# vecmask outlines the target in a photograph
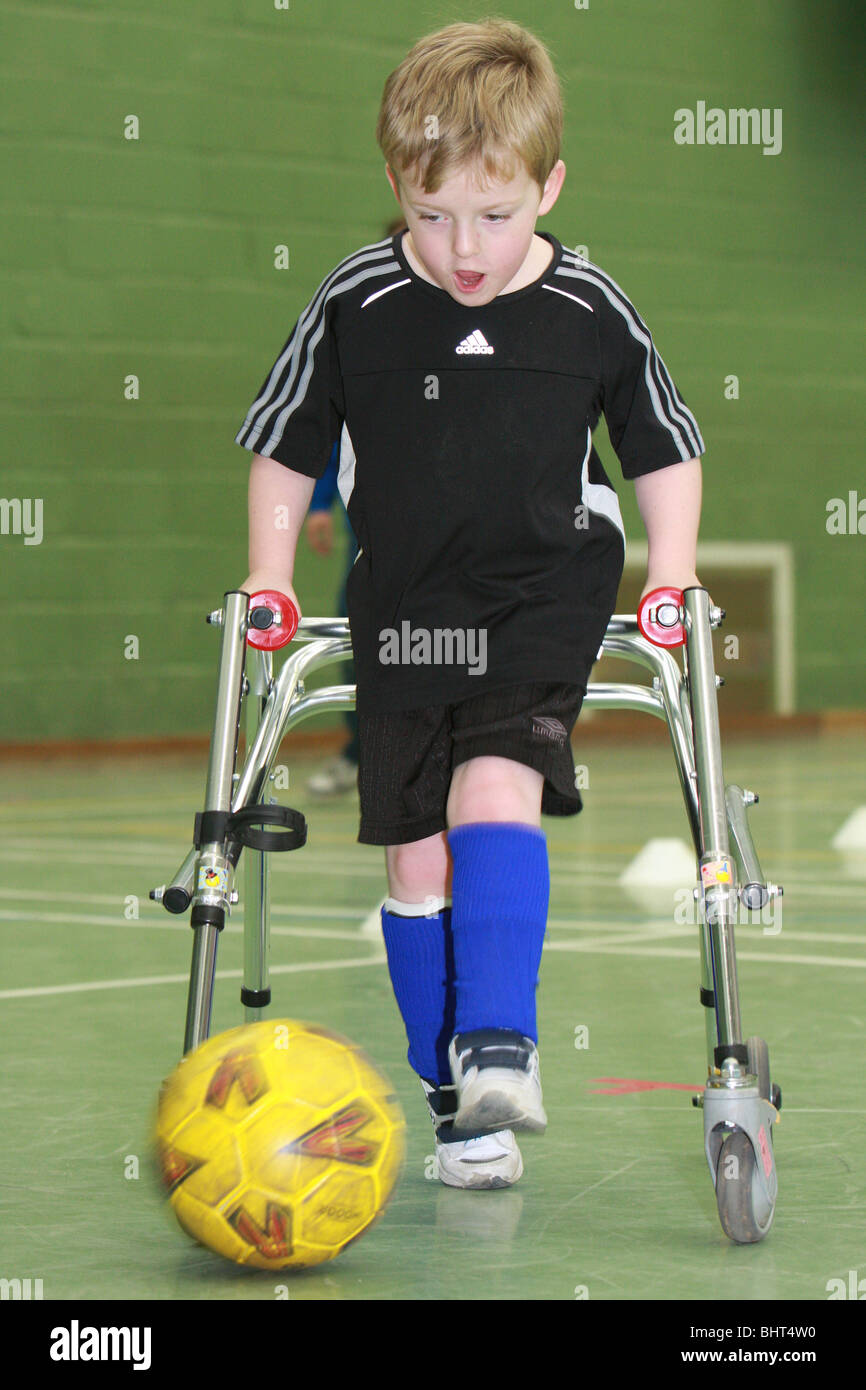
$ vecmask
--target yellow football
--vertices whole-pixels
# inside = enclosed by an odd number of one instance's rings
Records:
[[[176,1218],[186,1232],[211,1250],[240,1264],[271,1270],[309,1267],[331,1259],[369,1228],[383,1211],[401,1174],[405,1153],[405,1120],[389,1080],[360,1048],[343,1036],[313,1024],[284,1019],[245,1025],[217,1035],[186,1056],[162,1085],[154,1129],[158,1169]]]

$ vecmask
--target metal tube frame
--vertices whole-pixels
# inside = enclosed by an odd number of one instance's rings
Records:
[[[244,965],[242,999],[247,1023],[258,1021],[270,999],[268,972],[270,914],[268,861],[266,852],[248,847],[244,868]],[[263,715],[269,691],[273,681],[273,657],[271,652],[248,648],[249,663],[245,696],[247,700],[245,730],[247,749],[252,746]],[[260,791],[259,802],[264,797]]]
[[[184,1053],[192,1050],[209,1035],[215,974],[218,936],[224,925],[230,902],[231,869],[221,840],[210,840],[193,849],[189,890],[192,904],[191,923],[194,932],[193,953],[185,1030]],[[219,668],[217,700],[211,741],[204,810],[217,813],[229,811],[238,738],[243,689],[247,623],[248,595],[242,591],[226,592],[222,623],[223,631]]]
[[[640,664],[652,672],[652,684],[589,683],[584,708],[641,710],[667,722],[697,861],[702,999],[706,1007],[708,1072],[719,1074],[718,1048],[742,1044],[734,939],[736,885],[714,877],[711,867],[730,858],[728,819],[740,863],[745,863],[748,889],[764,887],[742,806],[752,794],[724,787],[711,630],[724,616],[710,606],[706,589],[684,590],[683,611],[686,638],[682,668],[671,652],[643,638],[634,615],[613,615],[601,651]],[[217,700],[205,809],[238,809],[262,803],[277,753],[285,734],[304,720],[322,712],[354,708],[356,687],[342,684],[307,693],[303,681],[310,672],[351,655],[350,631],[345,618],[303,618],[291,650],[275,679],[271,655],[249,648],[248,677],[242,680],[247,595],[227,594]],[[206,922],[196,921],[185,1039],[185,1052],[208,1037],[220,912],[227,916],[237,895],[231,891],[232,876],[240,855],[240,846],[233,842],[192,849],[168,886],[151,895],[187,894],[195,909],[205,907]],[[268,999],[268,854],[248,848],[245,870],[243,990],[247,1022],[258,1018]],[[242,772],[233,775],[232,749],[236,752],[242,698],[246,695],[246,754]],[[219,891],[208,893],[203,885],[207,870],[219,878]]]

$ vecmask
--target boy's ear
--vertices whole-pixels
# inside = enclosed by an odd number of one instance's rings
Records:
[[[565,178],[566,168],[564,163],[560,158],[554,166],[547,178],[542,195],[542,199],[538,211],[538,216],[544,215],[553,207],[559,195]]]

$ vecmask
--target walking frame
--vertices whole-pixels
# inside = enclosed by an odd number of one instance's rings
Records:
[[[781,1105],[781,1091],[771,1082],[767,1043],[758,1036],[742,1040],[734,932],[740,904],[749,912],[762,911],[783,889],[764,880],[749,828],[747,808],[759,799],[751,791],[724,783],[713,655],[712,631],[725,617],[700,586],[675,594],[683,602],[666,616],[661,606],[653,613],[665,627],[680,623],[682,666],[667,647],[645,638],[636,615],[613,615],[601,651],[650,669],[653,684],[589,683],[584,708],[641,710],[667,722],[696,856],[695,900],[701,963],[700,1000],[705,1016],[708,1071],[704,1092],[691,1097],[704,1116],[704,1145],[723,1231],[737,1244],[759,1242],[770,1230],[778,1192],[772,1133]],[[249,636],[281,620],[269,608],[253,605],[245,591],[230,591],[207,621],[223,629],[204,810],[195,817],[194,844],[171,881],[149,894],[174,914],[191,910],[193,946],[183,1053],[192,1051],[209,1036],[219,935],[239,895],[232,885],[242,849],[246,848],[244,884],[244,966],[241,998],[247,1022],[258,1021],[270,1001],[268,853],[299,848],[307,838],[304,817],[267,796],[274,762],[284,735],[304,720],[322,712],[354,708],[355,686],[339,684],[307,693],[304,680],[318,668],[351,657],[350,631],[345,618],[302,618],[291,650],[275,678],[272,651],[253,646]],[[246,754],[242,770],[235,771],[244,699]]]

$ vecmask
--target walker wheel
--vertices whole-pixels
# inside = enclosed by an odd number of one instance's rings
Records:
[[[716,1176],[716,1194],[719,1217],[724,1233],[737,1244],[757,1243],[766,1236],[772,1223],[775,1207],[767,1203],[759,1182],[755,1154],[750,1138],[744,1130],[735,1127],[728,1135],[719,1152]]]
[[[277,591],[261,591],[250,597],[247,639],[247,643],[256,649],[268,651],[276,650],[288,644],[296,634],[299,622],[298,610],[288,597]]]
[[[683,645],[686,639],[682,618],[683,591],[668,586],[650,591],[640,603],[637,618],[639,628],[644,637],[655,645],[671,648]]]
[[[756,1243],[765,1237],[772,1223],[775,1208],[768,1205],[765,1193],[757,1178],[757,1161],[751,1140],[744,1130],[736,1128],[727,1135],[719,1153],[716,1172],[716,1196],[720,1221],[727,1236],[737,1244]],[[764,1039],[754,1036],[746,1040],[749,1072],[756,1076],[760,1096],[780,1108],[781,1100],[779,1088],[771,1083],[768,1045]],[[765,1141],[772,1147],[772,1126]]]

